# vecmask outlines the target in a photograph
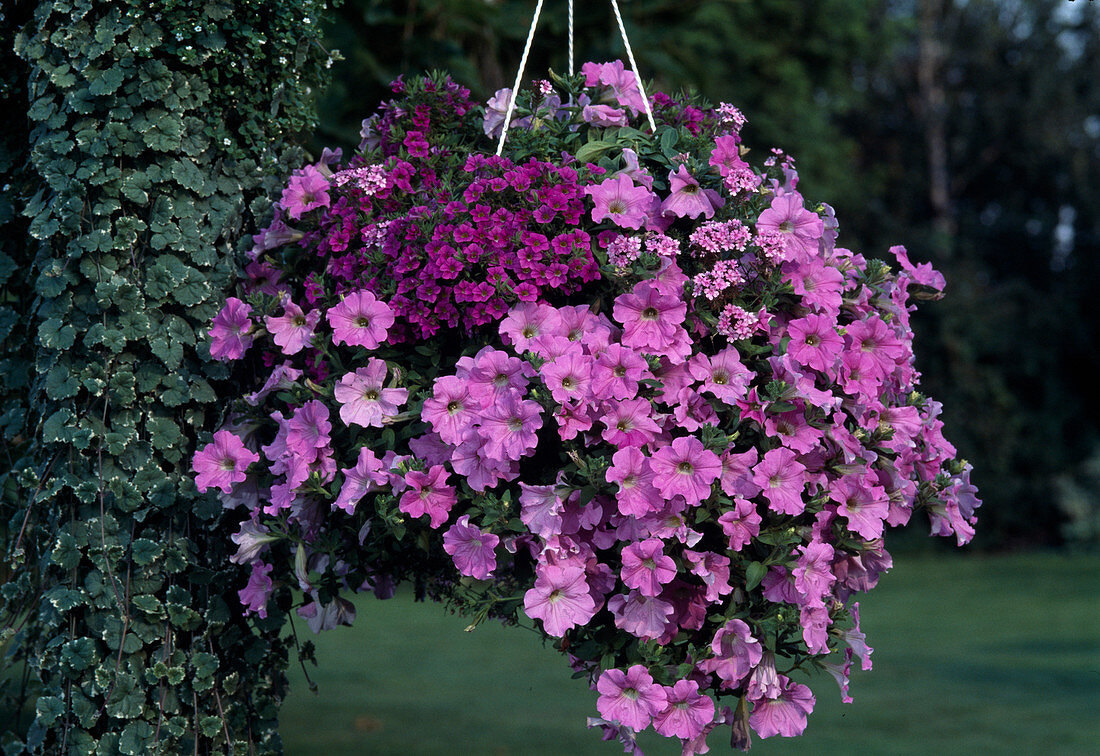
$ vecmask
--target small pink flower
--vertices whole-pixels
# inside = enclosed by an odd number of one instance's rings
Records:
[[[712,485],[721,473],[721,462],[715,453],[705,448],[699,440],[693,437],[681,437],[656,452],[650,460],[650,465],[654,472],[654,485],[666,499],[679,495],[691,506],[697,505],[710,496]]]
[[[602,399],[632,399],[638,395],[639,381],[651,376],[647,362],[638,352],[621,344],[611,344],[600,352],[592,373],[592,393]]]
[[[618,508],[622,514],[641,517],[659,508],[660,500],[657,492],[652,484],[653,474],[647,459],[640,449],[632,446],[616,451],[612,458],[613,465],[606,472],[606,482],[620,484],[616,496]]]
[[[667,699],[666,708],[654,716],[653,725],[655,730],[666,737],[678,737],[685,740],[692,740],[701,734],[706,726],[713,720],[715,713],[715,705],[712,699],[700,693],[698,683],[693,680],[680,680],[671,688],[665,688]]]
[[[193,469],[197,474],[195,482],[199,491],[204,492],[210,488],[217,488],[224,493],[230,493],[234,484],[245,481],[247,468],[251,463],[259,461],[259,455],[247,449],[239,437],[226,430],[219,430],[214,434],[212,442],[196,453],[193,458]]]
[[[635,731],[641,731],[649,726],[652,716],[665,708],[667,701],[665,689],[661,686],[655,684],[647,669],[641,665],[633,665],[624,672],[618,669],[610,669],[603,672],[597,682],[596,688],[600,695],[597,701],[597,708],[601,716],[610,721],[617,722]]]
[[[740,355],[735,348],[729,347],[711,357],[699,352],[688,362],[691,375],[695,380],[703,382],[703,391],[708,391],[721,401],[731,405],[746,395],[748,386],[755,374],[740,361]]]
[[[717,674],[730,688],[736,687],[761,660],[763,653],[761,643],[752,636],[749,626],[741,619],[732,619],[717,631],[710,646],[714,656],[700,662],[698,666],[704,672]]]
[[[835,320],[822,315],[810,314],[805,317],[791,321],[788,325],[788,332],[791,337],[786,351],[797,364],[827,372],[832,368],[844,345],[844,340],[836,331]]]
[[[631,291],[616,297],[613,308],[613,315],[623,326],[622,345],[654,354],[663,354],[675,343],[683,330],[681,326],[686,316],[686,303],[678,297],[662,295],[657,287],[649,280],[638,283]]]
[[[652,538],[626,546],[622,551],[622,563],[621,576],[624,584],[629,588],[637,589],[643,596],[656,597],[660,595],[664,585],[672,581],[677,573],[675,562],[668,556],[663,553],[663,542],[659,539]]]
[[[543,335],[555,335],[561,332],[561,321],[556,309],[545,304],[525,303],[513,307],[506,318],[500,324],[499,331],[505,342],[513,345],[518,352],[526,351],[536,339]]]
[[[583,567],[567,563],[559,565],[540,564],[536,566],[536,579],[533,587],[526,592],[524,598],[524,610],[531,619],[541,619],[546,633],[559,638],[573,627],[586,624],[594,615],[597,609],[586,580],[586,573]]]
[[[362,290],[349,295],[340,303],[329,309],[326,314],[327,321],[333,329],[333,343],[351,346],[361,346],[367,349],[376,349],[386,340],[388,329],[394,324],[394,315],[389,305],[376,299],[372,291]]]
[[[848,530],[856,533],[869,542],[882,537],[884,529],[884,521],[889,513],[889,499],[884,488],[874,484],[873,476],[863,477],[848,475],[833,482],[829,487],[830,498],[839,504],[838,513],[846,519]]]
[[[491,459],[499,461],[518,460],[532,452],[537,444],[537,431],[542,425],[541,407],[537,402],[521,399],[518,392],[513,391],[501,400],[483,411],[481,424],[478,431],[484,445],[483,450],[485,455]]]
[[[661,637],[675,612],[673,604],[662,599],[643,596],[639,591],[633,590],[627,596],[621,595],[614,596],[608,601],[607,608],[613,614],[616,627],[639,638],[654,639]]]
[[[814,708],[815,698],[807,686],[792,682],[784,676],[780,675],[781,694],[775,699],[759,699],[753,700],[754,707],[749,719],[750,726],[762,739],[777,735],[785,737],[794,737],[802,734],[807,724],[808,716]]]
[[[619,176],[607,179],[599,184],[585,187],[585,193],[593,199],[592,221],[598,223],[608,218],[622,228],[635,229],[642,228],[650,216],[657,211],[659,203],[657,196],[645,186],[637,186],[629,175],[621,174]]]
[[[398,408],[408,400],[408,390],[403,388],[383,388],[388,370],[385,361],[371,357],[366,367],[357,369],[354,373],[345,374],[334,387],[334,397],[341,404],[339,415],[346,425],[359,425],[363,427],[382,427],[384,418],[397,414]]]
[[[624,401],[603,403],[609,409],[600,419],[605,426],[602,436],[605,440],[620,448],[643,445],[651,441],[662,431],[650,415],[652,404],[646,399],[629,399]]]
[[[587,401],[590,393],[592,360],[578,345],[554,361],[545,363],[540,370],[545,385],[549,388],[554,399],[561,404],[573,404]]]
[[[700,214],[709,219],[713,217],[715,210],[724,206],[725,202],[715,190],[702,188],[697,180],[691,176],[685,165],[681,164],[676,172],[669,172],[670,194],[662,203],[660,207],[661,214],[685,218],[697,218]]]
[[[784,259],[795,260],[808,260],[818,253],[818,241],[824,233],[824,223],[818,215],[804,208],[802,196],[796,192],[787,192],[777,196],[772,200],[771,205],[760,214],[757,223],[757,234],[766,231],[779,234],[785,247]]]
[[[307,316],[298,305],[287,299],[283,302],[284,314],[278,317],[268,315],[265,319],[266,326],[276,344],[280,347],[283,354],[290,355],[296,354],[304,348],[312,345],[314,332],[321,315],[320,310],[312,310]]]
[[[273,589],[273,581],[270,576],[273,566],[257,561],[252,563],[252,568],[249,580],[245,588],[238,591],[240,600],[245,609],[244,614],[254,613],[262,619],[267,617],[266,605]]]
[[[349,514],[353,513],[358,502],[369,492],[382,490],[389,479],[382,461],[368,447],[362,447],[359,452],[357,463],[354,467],[341,470],[345,477],[345,481],[332,507],[344,510]]]
[[[282,194],[280,204],[290,217],[294,219],[299,219],[303,213],[321,207],[328,207],[330,203],[328,179],[313,165],[308,165],[303,168],[294,172]]]
[[[430,528],[438,528],[446,521],[451,508],[457,501],[455,489],[446,482],[448,474],[443,466],[435,465],[427,473],[410,469],[403,478],[410,488],[402,496],[399,502],[399,510],[413,517],[419,517],[427,513],[430,518]]]
[[[251,332],[253,324],[249,317],[251,306],[235,297],[228,297],[222,309],[213,319],[210,334],[211,341],[210,352],[214,359],[224,361],[240,359],[251,345],[253,340]]]
[[[753,469],[754,474],[753,481],[760,486],[772,509],[783,514],[794,515],[800,514],[806,507],[802,497],[806,479],[806,467],[796,460],[795,453],[783,447],[767,451],[764,457]]]
[[[729,539],[729,548],[733,551],[739,551],[759,534],[759,530],[762,519],[755,506],[752,502],[742,498],[734,498],[735,509],[723,513],[717,520],[724,533]]]
[[[458,571],[462,574],[481,580],[488,578],[496,567],[496,559],[494,551],[499,542],[499,537],[491,533],[484,533],[476,527],[469,524],[469,515],[462,515],[450,529],[444,533],[443,542],[444,551],[451,555]]]
[[[520,482],[521,493],[519,499],[521,507],[520,518],[532,534],[544,539],[548,539],[562,532],[562,518],[563,502],[552,485],[534,486]]]
[[[467,382],[455,376],[442,376],[433,382],[433,396],[424,401],[421,418],[428,423],[444,442],[458,446],[469,432],[473,421],[475,408],[471,403]]]

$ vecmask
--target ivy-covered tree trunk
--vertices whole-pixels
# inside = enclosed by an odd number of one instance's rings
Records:
[[[23,90],[2,92],[7,103],[25,99],[29,119],[24,150],[4,142],[5,195],[21,189],[7,178],[26,167],[29,192],[22,200],[30,238],[16,247],[24,259],[0,257],[0,276],[27,284],[1,301],[29,327],[32,338],[2,341],[5,363],[25,368],[29,451],[19,460],[15,419],[5,425],[8,560],[2,595],[8,645],[21,650],[37,688],[34,722],[6,736],[5,753],[260,753],[281,751],[275,725],[278,704],[285,693],[286,640],[279,638],[285,615],[253,623],[243,620],[236,594],[244,576],[229,564],[230,544],[217,501],[198,496],[188,473],[200,429],[215,426],[222,412],[216,388],[227,372],[210,361],[202,333],[233,279],[238,237],[253,226],[264,196],[296,157],[291,140],[313,124],[311,89],[319,85],[328,56],[318,42],[322,3],[308,0],[47,0],[21,4],[0,23],[22,62]],[[5,372],[3,397],[19,388]],[[33,365],[18,360],[32,347]]]

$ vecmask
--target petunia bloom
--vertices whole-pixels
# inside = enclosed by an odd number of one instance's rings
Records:
[[[312,344],[315,329],[321,314],[320,310],[315,309],[305,314],[301,308],[288,299],[283,302],[284,312],[282,316],[269,316],[265,317],[265,323],[275,342],[285,355],[293,355]]]
[[[684,218],[696,218],[701,215],[708,219],[713,217],[715,210],[724,206],[725,201],[714,189],[703,189],[695,178],[691,176],[685,165],[681,164],[675,173],[670,171],[669,176],[671,193],[661,204],[660,209],[662,215]]]
[[[649,217],[657,211],[659,204],[657,196],[649,189],[643,186],[637,186],[629,175],[621,174],[595,185],[585,187],[585,193],[593,199],[592,220],[597,223],[609,219],[620,227],[630,229],[640,229],[645,225]]]
[[[678,680],[672,688],[666,688],[667,703],[666,708],[654,716],[653,725],[657,732],[667,737],[678,737],[688,741],[696,738],[713,719],[715,714],[715,704],[711,698],[700,693],[698,683],[694,680]]]
[[[432,466],[427,472],[411,470],[405,474],[404,480],[410,488],[402,496],[399,502],[399,510],[413,517],[419,517],[425,514],[429,515],[431,528],[438,528],[446,521],[451,508],[457,501],[455,489],[446,482],[448,474],[443,465]]]
[[[488,578],[496,567],[496,559],[494,551],[499,542],[499,537],[491,533],[485,533],[469,523],[469,515],[462,515],[451,528],[444,533],[443,540],[444,551],[451,555],[456,567],[461,574],[482,580]]]
[[[654,474],[654,485],[666,499],[682,495],[690,506],[697,505],[710,496],[712,485],[721,474],[722,465],[717,455],[703,446],[702,442],[693,437],[682,437],[674,440],[671,444],[656,451],[649,462]]]
[[[633,543],[623,548],[621,575],[624,584],[629,588],[637,589],[643,596],[656,597],[660,595],[664,585],[672,581],[677,575],[676,565],[672,558],[664,554],[662,540],[655,538],[650,538],[640,542]]]
[[[808,716],[814,708],[815,698],[807,686],[792,682],[784,676],[780,675],[781,693],[776,699],[757,699],[753,701],[754,707],[749,719],[750,726],[762,739],[777,735],[785,737],[794,737],[802,734],[807,724]]]
[[[303,168],[294,172],[282,194],[280,204],[290,217],[294,219],[299,219],[303,213],[321,207],[328,207],[330,203],[328,191],[330,185],[328,180],[314,165],[308,165]]]
[[[386,340],[388,331],[394,322],[394,315],[389,305],[376,299],[372,291],[362,290],[348,295],[343,301],[328,310],[326,314],[327,321],[333,329],[333,343],[351,346],[361,346],[367,349],[376,349]]]
[[[597,681],[596,689],[600,695],[597,701],[597,709],[605,719],[619,723],[635,731],[641,731],[648,727],[654,714],[664,710],[667,700],[665,688],[655,684],[647,669],[641,665],[633,665],[624,672],[618,669],[608,669],[602,673]]]
[[[785,248],[784,259],[799,261],[809,260],[818,253],[818,241],[824,233],[824,223],[818,215],[804,208],[802,196],[796,192],[787,192],[775,197],[768,208],[761,212],[757,222],[757,234],[766,231],[779,234]]]
[[[540,564],[536,568],[535,585],[524,594],[524,610],[530,618],[542,620],[544,629],[550,636],[561,637],[574,626],[586,624],[594,615],[597,608],[585,578],[585,568],[571,564],[551,565]]]
[[[802,495],[805,485],[806,467],[796,460],[795,453],[783,447],[767,451],[764,457],[753,469],[753,481],[763,489],[763,495],[767,498],[772,509],[783,514],[794,515],[800,514],[806,507]]]
[[[193,469],[197,474],[195,482],[199,491],[204,492],[210,488],[216,488],[225,493],[230,493],[234,484],[242,482],[246,479],[246,469],[251,463],[259,461],[259,455],[246,448],[240,438],[225,429],[215,432],[212,442],[196,453],[193,458]]]
[[[251,332],[253,324],[249,316],[252,307],[236,297],[228,297],[222,309],[213,319],[210,334],[211,341],[210,350],[211,355],[215,360],[226,361],[241,359],[254,340]]]
[[[343,376],[334,387],[334,397],[341,404],[339,415],[346,425],[358,425],[364,427],[382,427],[385,418],[397,414],[398,408],[408,400],[408,390],[404,388],[383,388],[388,370],[385,361],[371,357],[366,366]]]

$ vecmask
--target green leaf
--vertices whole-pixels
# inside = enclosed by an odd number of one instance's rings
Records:
[[[155,733],[154,728],[147,722],[139,720],[129,723],[122,733],[118,746],[119,752],[128,756],[140,756],[152,752],[152,744]]]
[[[594,140],[588,142],[577,150],[576,157],[580,163],[595,162],[601,156],[608,151],[616,147],[613,143],[601,140]]]
[[[767,572],[767,569],[761,562],[753,561],[748,566],[746,570],[746,591],[752,591],[760,584]]]

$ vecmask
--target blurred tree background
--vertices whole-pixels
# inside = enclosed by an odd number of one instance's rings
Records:
[[[948,436],[975,465],[974,479],[985,498],[977,544],[990,548],[1096,541],[1100,538],[1100,336],[1097,287],[1100,276],[1100,7],[1068,0],[627,0],[620,3],[643,76],[665,91],[695,88],[713,101],[732,101],[750,118],[744,137],[757,156],[778,145],[798,159],[804,195],[836,207],[844,244],[866,254],[883,255],[891,244],[904,243],[916,261],[931,260],[948,278],[948,298],[923,308],[916,319],[924,390],[944,403]],[[388,93],[388,82],[399,75],[445,68],[483,99],[512,82],[534,6],[534,0],[348,0],[328,17],[327,43],[344,55],[321,102],[321,127],[314,146],[355,147],[361,122]],[[577,61],[625,58],[608,2],[577,2]],[[527,71],[532,79],[549,67],[566,71],[566,1],[547,0]]]

